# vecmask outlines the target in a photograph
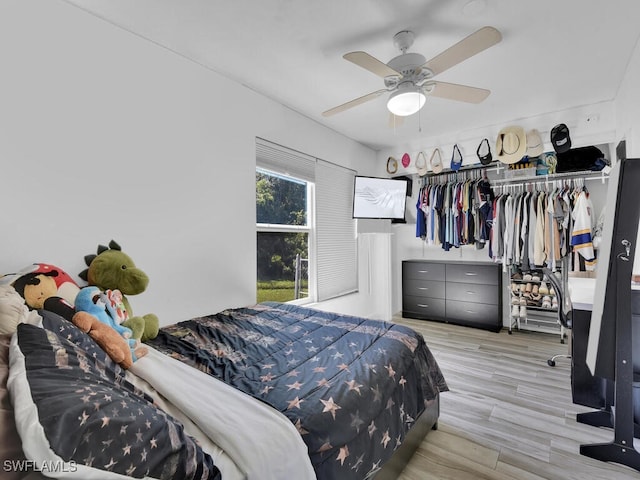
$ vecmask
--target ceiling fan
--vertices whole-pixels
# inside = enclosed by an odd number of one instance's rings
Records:
[[[345,54],[343,58],[383,78],[385,87],[325,111],[321,114],[326,117],[336,114],[376,98],[385,93],[390,93],[387,103],[387,108],[393,115],[402,117],[414,114],[422,108],[428,95],[471,103],[481,103],[491,92],[485,89],[433,80],[435,76],[498,43],[502,38],[501,33],[493,27],[485,26],[460,41],[428,61],[420,54],[406,52],[414,42],[414,33],[407,30],[401,31],[394,36],[394,44],[402,52],[386,64],[365,52],[357,51]]]

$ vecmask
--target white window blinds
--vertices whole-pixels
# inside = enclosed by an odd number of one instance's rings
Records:
[[[315,183],[315,219],[313,231],[315,249],[310,250],[311,261],[315,264],[317,296],[318,301],[325,300],[357,290],[357,257],[356,226],[352,214],[353,190],[355,171],[304,154],[261,139],[256,139],[256,162],[257,166],[271,171]]]
[[[318,299],[323,300],[356,291],[357,287],[357,247],[355,222],[352,216],[352,209],[354,181],[355,172],[319,159],[316,163],[316,209],[317,277]]]
[[[316,159],[312,157],[267,141],[262,139],[256,139],[256,158],[257,166],[262,168],[294,178],[311,182],[315,182],[315,169]]]

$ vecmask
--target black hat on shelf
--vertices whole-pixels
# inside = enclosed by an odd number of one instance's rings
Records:
[[[571,141],[570,137],[569,130],[566,124],[562,123],[557,125],[551,130],[550,137],[551,142],[556,153],[563,153],[571,149]]]

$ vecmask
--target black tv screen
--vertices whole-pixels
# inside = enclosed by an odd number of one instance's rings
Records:
[[[408,187],[408,182],[406,178],[383,178],[363,176],[356,176],[354,182],[353,211],[353,218],[358,218],[404,220]]]

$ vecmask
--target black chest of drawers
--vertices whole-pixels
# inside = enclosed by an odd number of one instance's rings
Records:
[[[502,278],[500,265],[476,262],[452,262],[417,260],[407,260],[402,262],[402,316],[412,318],[440,321],[497,331],[502,328],[502,319],[501,290]]]

